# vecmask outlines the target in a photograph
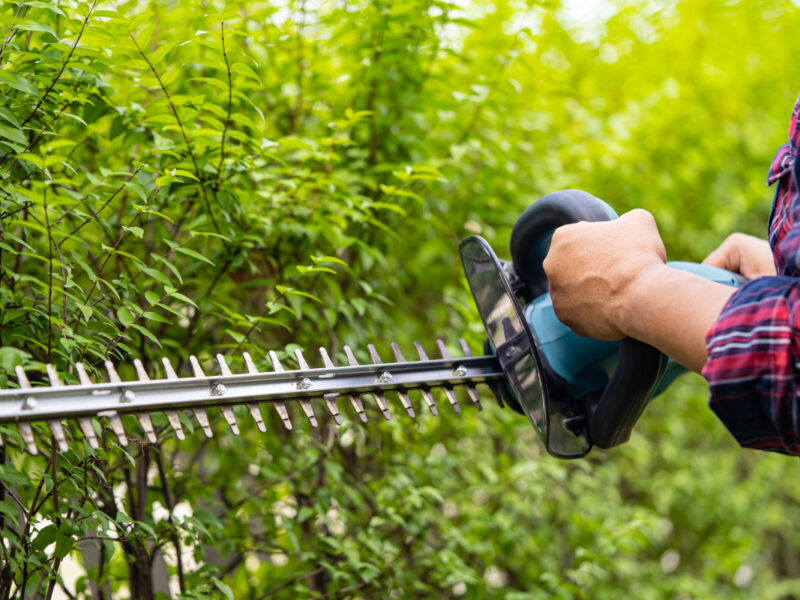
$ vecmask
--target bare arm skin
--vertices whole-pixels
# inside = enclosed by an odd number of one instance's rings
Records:
[[[699,372],[706,361],[705,336],[735,289],[665,266],[666,252],[653,217],[645,210],[633,210],[614,221],[594,223],[578,223],[558,228],[553,237],[550,250],[544,264],[556,313],[559,319],[581,335],[607,340],[619,339],[630,336],[654,346],[691,370]],[[733,265],[715,257],[717,266]]]

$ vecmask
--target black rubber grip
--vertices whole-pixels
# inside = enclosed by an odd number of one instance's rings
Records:
[[[595,446],[605,449],[624,443],[629,439],[631,432],[643,410],[658,376],[663,354],[658,349],[632,338],[625,338],[620,343],[618,363],[614,372],[599,400],[587,409],[589,437]]]
[[[612,218],[603,202],[586,192],[578,190],[562,190],[545,195],[525,210],[517,220],[512,230],[510,242],[510,253],[516,274],[524,283],[523,295],[528,301],[548,292],[548,283],[542,264],[548,252],[553,231],[560,226],[581,221],[606,221]]]

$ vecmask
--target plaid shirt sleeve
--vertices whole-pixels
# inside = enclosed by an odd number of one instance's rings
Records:
[[[757,278],[744,284],[728,301],[706,338],[708,358],[702,374],[710,383],[710,407],[742,446],[800,456],[800,399],[798,393],[800,378],[800,197],[797,184],[800,168],[800,161],[795,160],[800,144],[800,97],[791,118],[788,143],[781,147],[771,165],[767,182],[777,187],[769,224],[769,239],[773,252],[778,276]]]

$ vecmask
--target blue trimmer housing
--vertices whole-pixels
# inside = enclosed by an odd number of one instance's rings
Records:
[[[510,246],[511,262],[500,261],[486,241],[478,236],[467,237],[460,245],[460,253],[469,285],[487,332],[487,349],[497,355],[507,377],[507,384],[494,389],[499,401],[526,415],[539,433],[549,454],[565,458],[583,457],[593,446],[609,448],[625,442],[647,403],[665,390],[684,369],[652,346],[630,338],[612,343],[579,336],[558,320],[553,309],[542,264],[547,254],[553,232],[559,226],[580,221],[605,221],[617,218],[615,211],[600,199],[578,190],[564,190],[544,196],[524,211],[513,228]],[[742,280],[740,276],[721,269],[688,262],[671,262],[667,265],[725,285],[738,286]]]

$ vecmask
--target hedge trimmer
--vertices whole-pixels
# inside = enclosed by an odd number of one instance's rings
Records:
[[[629,338],[616,343],[580,337],[556,319],[547,289],[547,282],[542,266],[554,229],[561,225],[578,221],[601,221],[616,218],[616,214],[606,203],[583,192],[570,190],[548,194],[528,208],[517,221],[511,235],[511,262],[500,261],[486,241],[475,235],[461,242],[460,253],[469,286],[487,333],[484,356],[473,356],[464,340],[459,340],[463,356],[454,359],[441,339],[436,341],[440,358],[429,359],[421,344],[414,342],[419,360],[407,361],[396,344],[391,344],[395,360],[384,363],[373,345],[368,346],[371,364],[359,365],[350,347],[343,347],[347,366],[336,366],[324,348],[320,348],[321,367],[311,368],[300,350],[294,351],[299,369],[285,371],[274,351],[268,352],[273,371],[259,371],[249,353],[243,355],[246,372],[233,374],[224,356],[217,354],[218,373],[206,374],[195,356],[190,357],[192,376],[179,377],[168,358],[162,359],[165,378],[151,379],[140,360],[133,361],[138,380],[123,382],[112,362],[105,362],[108,382],[92,382],[83,363],[73,365],[79,383],[64,386],[52,364],[45,367],[49,385],[32,385],[22,367],[16,367],[18,388],[0,390],[0,423],[15,423],[30,453],[38,453],[32,422],[46,421],[59,450],[67,450],[70,442],[61,420],[75,420],[92,449],[99,447],[95,419],[105,420],[123,446],[129,441],[121,416],[134,413],[149,443],[158,439],[150,414],[162,411],[178,439],[185,437],[180,413],[190,410],[206,436],[213,436],[206,409],[218,407],[234,435],[240,433],[233,406],[245,405],[261,432],[266,430],[260,404],[272,404],[286,429],[293,429],[287,404],[298,404],[313,428],[318,426],[315,408],[321,399],[337,425],[343,423],[337,400],[346,398],[362,422],[367,420],[363,397],[371,397],[385,419],[392,418],[386,396],[395,396],[410,417],[416,416],[408,392],[419,392],[432,414],[438,414],[432,391],[441,389],[455,412],[461,411],[453,388],[464,387],[472,403],[481,411],[476,385],[486,383],[499,403],[528,416],[551,455],[567,458],[583,456],[595,445],[604,449],[626,442],[646,403],[665,390],[683,369],[653,347]],[[726,271],[693,263],[668,263],[720,283],[739,285],[739,277]]]

